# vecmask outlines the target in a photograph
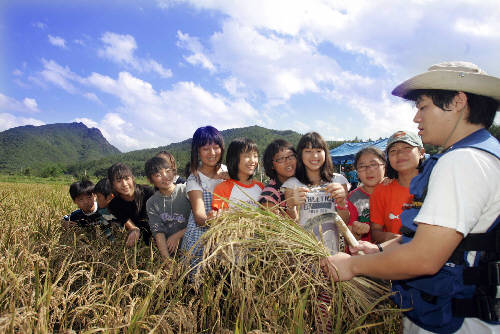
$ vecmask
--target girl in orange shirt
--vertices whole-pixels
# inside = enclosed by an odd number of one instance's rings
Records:
[[[230,179],[223,182],[215,187],[212,205],[213,210],[220,210],[241,205],[246,206],[257,206],[258,200],[264,185],[260,182],[253,180],[253,176],[258,166],[258,149],[256,144],[253,140],[246,138],[237,138],[230,143],[226,157],[226,163]]]
[[[410,132],[398,131],[389,138],[386,150],[386,154],[388,158],[386,169],[387,176],[393,180],[387,184],[383,183],[377,186],[370,197],[370,215],[372,239],[374,243],[380,243],[398,237],[401,226],[400,215],[404,209],[405,205],[411,204],[413,197],[409,192],[410,181],[418,174],[418,168],[424,159],[424,150],[422,142],[420,138],[417,134]]]

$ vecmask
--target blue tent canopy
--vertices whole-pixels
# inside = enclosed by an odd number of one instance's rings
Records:
[[[344,164],[353,163],[354,158],[357,152],[363,148],[370,146],[374,146],[384,151],[387,144],[388,138],[375,141],[355,143],[345,143],[331,150],[330,151],[330,155],[334,164]]]

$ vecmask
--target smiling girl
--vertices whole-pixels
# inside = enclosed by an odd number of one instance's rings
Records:
[[[224,151],[224,141],[222,136],[218,130],[211,126],[205,126],[197,129],[194,134],[191,145],[191,157],[190,162],[186,168],[186,172],[189,176],[186,182],[186,189],[192,210],[188,222],[182,244],[182,249],[187,251],[192,250],[193,260],[192,258],[191,265],[198,263],[201,258],[203,248],[196,245],[199,239],[208,228],[206,225],[206,221],[216,216],[212,210],[212,201],[214,188],[223,181],[225,175],[224,171],[225,167],[221,164]]]
[[[354,166],[358,172],[358,176],[361,182],[360,186],[349,193],[348,198],[348,203],[350,215],[349,227],[356,238],[366,241],[371,241],[370,226],[370,207],[369,205],[370,197],[376,186],[383,181],[385,173],[385,162],[386,164],[385,154],[379,149],[375,147],[365,147],[356,154],[354,162]]]
[[[258,149],[256,144],[253,140],[246,138],[237,138],[230,143],[227,151],[226,162],[230,179],[216,186],[214,190],[214,199],[211,206],[215,210],[221,210],[243,204],[257,206],[257,201],[264,186],[261,182],[253,180],[253,176],[257,169],[258,165]]]
[[[401,226],[400,216],[405,207],[411,203],[413,198],[409,191],[410,182],[418,173],[418,168],[424,159],[424,150],[422,142],[420,138],[417,134],[410,132],[398,131],[389,138],[386,150],[388,158],[388,162],[386,166],[387,176],[393,180],[388,184],[381,184],[377,186],[370,197],[370,210],[371,232],[372,239],[374,243],[380,243],[398,237]]]
[[[265,172],[270,179],[269,183],[264,188],[258,201],[264,206],[274,210],[279,208],[280,212],[284,213],[288,211],[288,208],[284,193],[281,190],[282,184],[291,177],[295,175],[297,161],[297,157],[295,149],[292,144],[282,139],[277,139],[270,143],[265,150],[263,160]]]
[[[346,178],[339,174],[333,173],[333,165],[329,155],[328,146],[321,136],[315,132],[304,134],[298,143],[297,152],[298,159],[297,163],[296,176],[290,178],[284,182],[282,187],[293,191],[287,191],[287,199],[290,206],[298,208],[299,224],[306,229],[314,232],[318,240],[322,240],[331,253],[339,252],[338,232],[332,216],[336,210],[345,222],[349,222],[349,212],[347,207],[346,196],[349,184]]]

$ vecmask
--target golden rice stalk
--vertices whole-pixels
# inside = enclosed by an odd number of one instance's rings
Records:
[[[399,318],[398,310],[389,302],[390,290],[389,282],[376,281],[362,277],[346,282],[335,283],[327,278],[320,269],[320,260],[329,255],[328,250],[309,232],[290,219],[275,214],[262,208],[246,207],[241,206],[237,209],[227,210],[218,218],[210,222],[210,227],[200,241],[204,246],[203,260],[199,265],[194,284],[195,289],[206,289],[207,281],[212,280],[215,289],[212,297],[220,300],[221,312],[234,314],[232,320],[235,325],[235,331],[246,332],[253,330],[307,332],[324,329],[328,320],[332,323],[335,333],[358,332],[368,331],[386,333],[398,327],[395,323]],[[330,296],[332,301],[323,307],[327,313],[326,317],[321,316],[319,294]]]

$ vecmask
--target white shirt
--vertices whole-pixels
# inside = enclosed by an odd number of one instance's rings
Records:
[[[500,213],[500,160],[488,153],[477,149],[465,148],[449,152],[439,159],[431,173],[428,188],[428,193],[415,221],[423,223],[451,228],[466,236],[470,233],[481,233],[486,232],[488,228],[494,221]],[[491,325],[476,318],[466,318],[463,325],[456,333],[461,334],[492,333],[500,333],[500,325]],[[431,333],[404,319],[404,333],[421,334]],[[467,260],[471,261],[474,254]]]

